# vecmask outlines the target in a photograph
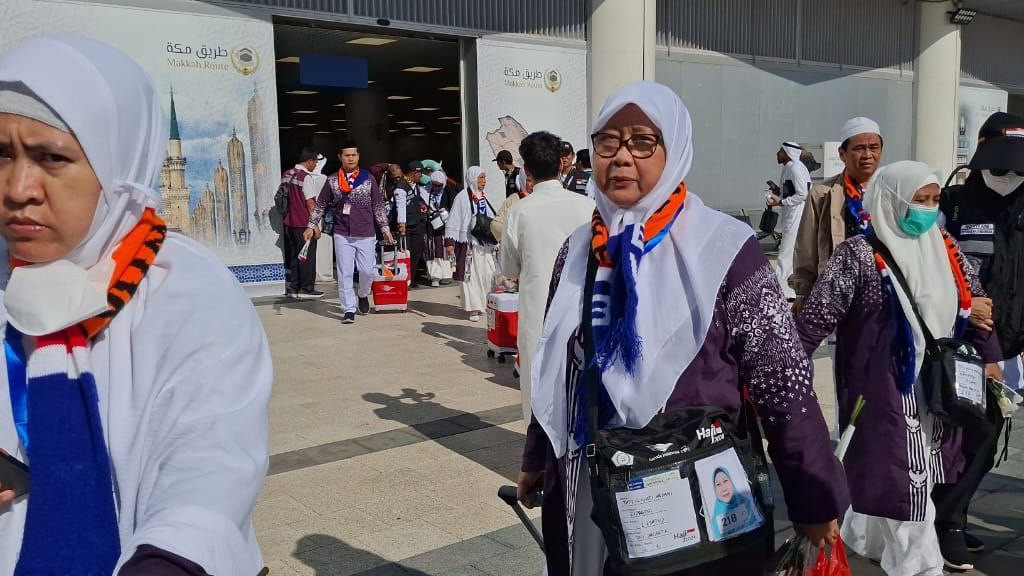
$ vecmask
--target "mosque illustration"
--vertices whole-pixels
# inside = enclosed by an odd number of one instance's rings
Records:
[[[255,88],[248,102],[247,115],[255,201],[255,206],[250,209],[248,190],[245,147],[234,128],[226,146],[226,168],[222,158],[212,172],[212,185],[207,181],[194,209],[191,208],[191,191],[186,180],[187,159],[184,155],[173,90],[170,99],[170,132],[166,157],[162,166],[160,191],[163,202],[161,213],[170,230],[178,231],[203,243],[217,245],[248,244],[252,237],[254,225],[261,232],[266,225],[272,200],[268,185],[264,151],[264,132],[262,124],[262,103]]]

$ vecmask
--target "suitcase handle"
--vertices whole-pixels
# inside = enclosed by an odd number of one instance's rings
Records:
[[[512,507],[513,511],[536,542],[542,551],[544,551],[544,544],[542,536],[534,524],[525,513],[519,503],[517,497],[517,486],[506,485],[500,487],[498,491],[498,496],[507,504]]]

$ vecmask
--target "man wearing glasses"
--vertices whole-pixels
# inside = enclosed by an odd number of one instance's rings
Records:
[[[961,250],[979,271],[979,277],[989,298],[973,297],[971,322],[974,326],[997,333],[1004,355],[1003,374],[1008,386],[1018,389],[1022,387],[1020,354],[1024,349],[1024,292],[1020,288],[1024,271],[1024,118],[1000,112],[992,115],[980,129],[977,150],[969,165],[971,172],[964,185],[948,187],[943,192],[940,208],[946,219],[946,229],[959,243]],[[979,552],[985,548],[983,542],[965,531],[968,506],[983,477],[993,467],[1003,419],[997,416],[963,429],[963,454],[966,460],[963,473],[957,484],[939,484],[932,493],[936,506],[936,526],[946,567],[968,571],[974,565],[968,552]]]

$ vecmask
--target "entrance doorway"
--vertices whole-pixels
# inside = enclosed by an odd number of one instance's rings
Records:
[[[457,39],[442,39],[395,35],[363,30],[327,28],[312,23],[289,22],[275,24],[275,41],[281,161],[283,169],[293,166],[301,148],[310,146],[327,157],[326,174],[339,169],[337,154],[340,145],[347,140],[355,141],[360,149],[362,167],[367,168],[379,162],[398,163],[405,168],[410,161],[428,159],[440,161],[448,175],[457,181],[462,181],[462,127],[459,43]],[[321,57],[348,57],[358,70],[361,61],[365,62],[368,81],[366,87],[344,88],[303,84],[300,75],[303,54]]]

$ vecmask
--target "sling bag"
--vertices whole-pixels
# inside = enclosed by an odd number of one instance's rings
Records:
[[[923,390],[928,410],[937,418],[946,423],[958,426],[969,426],[985,418],[987,402],[987,389],[983,360],[975,347],[964,340],[956,338],[934,338],[923,318],[910,290],[906,280],[887,247],[873,233],[865,236],[872,248],[883,260],[907,297],[923,333],[926,347],[923,362],[918,379]]]

